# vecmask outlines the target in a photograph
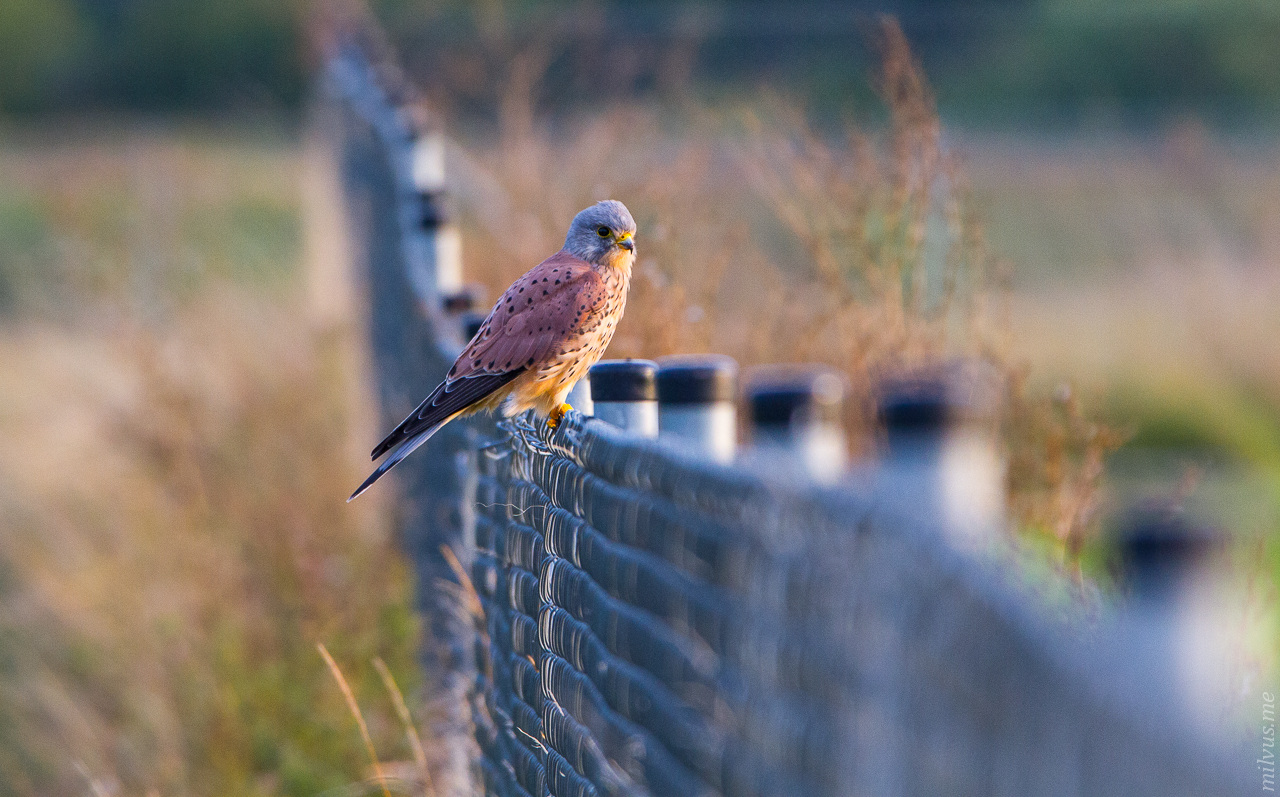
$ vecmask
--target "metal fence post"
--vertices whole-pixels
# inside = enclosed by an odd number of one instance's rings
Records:
[[[996,539],[1004,521],[1005,493],[1005,468],[995,430],[993,382],[981,368],[960,366],[936,374],[888,380],[879,387],[879,412],[885,427],[888,448],[882,466],[888,478],[894,479],[915,505],[941,519],[953,543],[965,547],[982,546]]]
[[[438,239],[439,228],[424,224],[422,198],[413,179],[415,142],[409,116],[380,81],[384,77],[357,46],[349,45],[336,51],[329,62],[328,81],[347,111],[344,127],[343,183],[370,307],[369,334],[385,429],[399,422],[446,372],[453,359],[451,340],[442,340],[441,287],[436,268],[448,271],[457,249]],[[441,795],[471,795],[472,737],[466,693],[473,679],[472,626],[459,600],[460,588],[444,547],[465,564],[471,559],[472,544],[468,524],[473,502],[473,446],[465,426],[443,428],[421,455],[409,458],[396,469],[404,498],[398,504],[404,546],[417,574],[417,601],[427,629],[421,656],[427,673],[433,779]],[[426,175],[439,183],[430,195],[432,203],[442,200],[442,171]]]
[[[425,301],[443,308],[450,297],[463,289],[460,234],[448,217],[445,175],[445,155],[444,138],[438,131],[430,130],[416,137],[412,145],[412,182],[416,193],[417,221],[422,241],[411,266],[410,274],[417,293]]]
[[[589,373],[590,389],[594,417],[642,437],[656,437],[658,433],[658,410],[656,386],[657,365],[652,360],[603,360],[591,368]]]
[[[1166,675],[1173,690],[1201,724],[1212,727],[1228,719],[1235,691],[1231,687],[1231,631],[1234,625],[1230,603],[1226,580],[1219,578],[1220,554],[1226,542],[1219,534],[1194,524],[1175,506],[1147,506],[1132,512],[1120,536],[1120,574],[1127,593],[1120,620],[1122,631],[1155,669]]]
[[[840,377],[825,368],[787,369],[758,371],[748,388],[752,430],[752,457],[762,464],[771,463],[771,467],[798,470],[819,483],[835,483],[844,473],[849,462],[841,416],[845,385]]]
[[[591,392],[589,377],[577,381],[568,395],[567,402],[586,417],[594,416],[594,404]]]
[[[730,358],[718,356],[663,357],[657,376],[657,391],[659,403],[659,435],[717,462],[726,463],[733,461],[737,447],[737,363]]]

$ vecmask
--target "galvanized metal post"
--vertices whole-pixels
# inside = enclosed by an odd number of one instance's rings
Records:
[[[656,437],[659,429],[656,384],[657,364],[649,360],[629,359],[603,361],[594,366],[589,373],[590,387],[594,417],[642,437]]]
[[[659,436],[722,463],[732,462],[737,450],[737,364],[732,358],[721,356],[681,356],[661,359],[657,378],[657,392],[659,404]]]
[[[386,427],[399,421],[447,371],[456,352],[457,324],[444,324],[443,297],[459,283],[457,236],[443,224],[443,161],[438,136],[415,137],[413,114],[405,103],[407,86],[384,82],[388,70],[370,62],[358,46],[347,47],[330,62],[329,78],[348,111],[343,159],[344,188],[358,244],[354,253],[367,280],[373,360]],[[440,795],[473,794],[468,692],[474,682],[473,621],[459,605],[455,590],[440,585],[457,579],[444,548],[466,566],[472,559],[473,538],[470,524],[474,476],[469,463],[474,448],[465,425],[452,425],[433,437],[430,455],[411,458],[396,470],[405,489],[400,511],[402,543],[418,577],[418,603],[428,629],[422,652],[433,707],[430,732],[436,741],[432,777]]]
[[[420,295],[438,297],[442,307],[446,298],[461,291],[463,286],[460,233],[448,218],[446,203],[445,160],[444,136],[437,131],[428,131],[414,141],[412,155],[412,181],[420,205],[419,224],[423,237],[422,257],[414,265],[411,276]]]
[[[567,402],[579,412],[585,416],[594,416],[594,404],[589,379],[580,379],[573,387],[567,397]]]
[[[1214,726],[1231,718],[1228,708],[1239,691],[1231,683],[1232,653],[1240,649],[1239,640],[1232,637],[1245,631],[1238,619],[1244,615],[1243,605],[1232,611],[1228,584],[1219,574],[1224,538],[1212,530],[1193,524],[1177,506],[1147,506],[1131,513],[1119,538],[1121,580],[1127,593],[1120,621],[1122,635],[1131,641],[1153,670],[1165,676],[1187,709],[1201,725]]]
[[[819,483],[835,483],[845,473],[848,463],[847,445],[841,417],[845,388],[842,379],[830,370],[815,367],[807,369],[759,372],[748,390],[751,414],[753,458],[777,468],[794,468]]]
[[[1005,518],[1005,466],[995,433],[994,392],[990,378],[982,368],[958,366],[934,374],[890,380],[880,387],[880,415],[885,427],[888,450],[882,466],[886,476],[895,480],[906,501],[920,510],[933,512],[953,543],[961,547],[983,546],[997,537]]]
[[[469,341],[473,339],[479,331],[487,316],[484,313],[472,311],[461,313],[460,322],[464,341]]]

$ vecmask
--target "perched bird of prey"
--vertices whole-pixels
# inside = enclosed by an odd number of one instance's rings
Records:
[[[372,451],[373,459],[391,453],[347,501],[353,500],[452,419],[483,410],[501,409],[507,418],[532,408],[554,428],[570,406],[563,402],[573,386],[600,358],[610,342],[624,310],[635,253],[635,222],[622,202],[606,200],[577,213],[571,224],[562,249],[530,270],[507,289],[453,365],[444,381]]]

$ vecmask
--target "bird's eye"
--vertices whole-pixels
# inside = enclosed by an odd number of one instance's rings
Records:
[[[609,237],[610,233],[609,227],[602,226],[597,229],[597,234],[602,238]]]

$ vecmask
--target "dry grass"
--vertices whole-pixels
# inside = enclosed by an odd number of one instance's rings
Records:
[[[323,643],[317,643],[317,649],[340,689],[348,708],[356,722],[365,748],[375,775],[376,781],[384,797],[390,797],[387,780],[370,736],[367,723],[351,688],[342,672]]]
[[[1275,225],[1274,168],[1259,177],[1256,160],[1222,165],[1207,161],[1202,132],[1191,126],[1171,135],[1155,177],[1145,154],[1094,165],[1095,148],[1074,162],[1044,143],[1002,149],[997,172],[986,172],[983,198],[974,197],[965,163],[946,147],[928,84],[897,27],[886,22],[879,35],[883,67],[873,79],[883,101],[883,120],[814,125],[795,103],[764,91],[744,104],[705,105],[668,87],[660,104],[611,104],[577,117],[540,111],[541,72],[565,44],[533,37],[483,36],[464,87],[454,91],[446,81],[427,89],[450,128],[448,97],[494,98],[491,136],[469,134],[452,153],[465,234],[467,267],[496,293],[530,265],[559,247],[565,223],[579,208],[607,196],[624,200],[637,216],[640,254],[627,312],[608,355],[618,357],[708,351],[728,353],[745,365],[802,361],[826,363],[846,374],[852,391],[846,422],[854,452],[868,454],[876,445],[871,388],[882,375],[959,356],[988,360],[1004,381],[1003,432],[1013,527],[1028,550],[1096,596],[1085,575],[1107,580],[1103,518],[1118,509],[1106,474],[1110,456],[1130,434],[1147,435],[1152,425],[1194,430],[1198,440],[1247,464],[1260,487],[1247,494],[1230,485],[1208,517],[1242,536],[1233,573],[1250,587],[1250,628],[1269,628],[1247,658],[1256,672],[1275,671],[1280,630],[1275,588],[1280,570],[1276,507],[1280,507],[1279,397],[1273,339]],[[994,255],[978,212],[993,194],[993,185],[1005,189],[1001,232],[1017,254],[1035,253],[1023,284],[1063,286],[1072,266],[1095,286],[1085,293],[1012,293],[1009,267]],[[1263,255],[1253,264],[1192,270],[1156,265],[1160,279],[1114,277],[1119,269],[1167,261],[1168,243],[1207,242],[1221,254],[1249,235],[1260,239]],[[1160,485],[1154,494],[1181,501],[1193,493],[1194,467]],[[1057,192],[1065,185],[1070,205],[1019,203],[1020,191]],[[1176,197],[1156,189],[1171,180],[1183,192]],[[1106,408],[1120,428],[1098,420]],[[1182,201],[1189,189],[1204,208]]]
[[[488,76],[500,118],[491,140],[458,144],[454,157],[467,239],[467,270],[497,291],[531,263],[559,247],[565,220],[591,200],[622,198],[638,216],[640,256],[627,311],[609,354],[614,357],[709,351],[728,353],[745,365],[795,361],[827,363],[846,374],[852,390],[847,422],[854,450],[869,454],[876,444],[872,387],[886,373],[925,367],[959,355],[994,362],[1006,383],[1005,441],[1011,457],[1010,486],[1018,524],[1073,552],[1097,527],[1096,503],[1104,456],[1117,437],[1088,419],[1076,401],[1054,402],[1029,388],[1027,369],[1009,354],[1006,275],[987,247],[960,161],[944,146],[930,88],[896,24],[885,22],[876,41],[884,58],[876,81],[888,122],[818,130],[799,107],[769,94],[747,106],[710,108],[687,101],[678,109],[613,108],[581,118],[550,118],[537,113],[538,67],[549,62],[549,51],[530,44]]]
[[[411,753],[373,658],[380,658],[410,688],[418,683],[410,575],[374,505],[347,508],[341,499],[361,475],[357,458],[334,455],[350,450],[352,430],[368,424],[352,334],[340,326],[312,326],[299,277],[298,147],[285,144],[232,145],[169,135],[122,136],[117,143],[16,145],[0,162],[10,204],[33,208],[46,237],[25,251],[3,251],[8,264],[34,256],[45,272],[23,271],[21,302],[0,327],[0,506],[7,528],[0,542],[0,781],[14,794],[309,794],[362,781],[367,764],[344,703],[314,645],[322,641],[342,665],[369,718],[369,733],[384,757],[411,760]],[[90,256],[101,280],[58,284],[49,276],[73,272]]]
[[[1280,666],[1280,534],[1280,360],[1271,354],[1280,331],[1280,275],[1275,266],[1280,252],[1279,153],[1273,140],[1233,141],[1188,121],[1159,136],[1087,142],[988,142],[975,144],[974,183],[992,207],[993,238],[1019,254],[1021,279],[1012,303],[1011,326],[1018,355],[1042,364],[1040,373],[1067,379],[1133,436],[1109,465],[1107,508],[1114,513],[1137,500],[1177,501],[1195,520],[1233,535],[1232,569],[1250,596],[1241,625],[1266,632],[1252,635],[1250,657],[1262,673]]]

